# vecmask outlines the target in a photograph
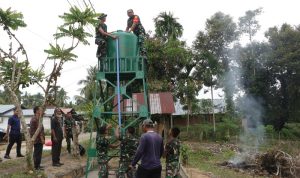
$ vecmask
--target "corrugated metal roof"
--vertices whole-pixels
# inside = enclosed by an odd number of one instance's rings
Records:
[[[13,105],[0,105],[0,114],[3,114],[13,109],[14,108],[16,107]]]
[[[169,92],[162,92],[160,93],[150,93],[149,95],[150,113],[153,114],[171,114],[175,112],[175,110],[173,98],[172,94]],[[139,107],[139,106],[144,104],[144,98],[143,93],[134,93],[132,97],[132,101],[131,99],[123,99],[125,100],[121,102],[121,111],[124,112],[124,111],[129,112],[137,112]],[[115,106],[117,103],[117,97],[115,97],[114,100]],[[113,111],[117,113],[117,107],[115,107]]]

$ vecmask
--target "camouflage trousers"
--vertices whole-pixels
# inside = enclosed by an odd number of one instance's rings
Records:
[[[98,162],[99,166],[98,178],[108,178],[108,156],[104,154],[101,154],[97,153]]]
[[[66,138],[67,145],[67,149],[68,153],[71,153],[71,139],[73,142],[73,136],[69,135],[71,134],[66,134],[68,135]]]
[[[104,57],[105,57],[107,52],[106,53],[107,49],[107,44],[106,40],[105,40],[101,38],[96,38],[95,43],[96,44],[98,45],[97,52],[96,51],[96,56],[97,58]]]
[[[178,178],[179,176],[179,166],[178,162],[167,162],[166,165],[166,178]]]
[[[145,43],[144,45],[146,36],[144,33],[142,33],[138,35],[138,44],[140,48],[140,54],[138,55],[145,57],[147,56],[146,48],[145,47]]]
[[[127,176],[127,178],[134,178],[134,173],[136,172],[132,169],[129,169],[130,163],[131,165],[131,160],[126,157],[121,157],[119,164],[118,176],[116,177],[120,178],[124,177],[125,178],[125,173]]]

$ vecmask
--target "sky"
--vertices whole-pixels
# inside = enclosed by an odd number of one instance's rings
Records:
[[[269,28],[275,26],[280,26],[284,23],[295,25],[299,25],[300,13],[299,9],[300,5],[300,0],[216,0],[209,0],[205,1],[195,0],[134,0],[109,0],[105,1],[97,0],[90,0],[97,13],[104,13],[108,14],[106,23],[108,27],[108,31],[125,30],[127,19],[127,9],[133,9],[135,14],[139,15],[145,30],[154,32],[154,24],[153,20],[159,13],[164,11],[173,13],[174,17],[178,17],[178,22],[183,26],[184,30],[181,40],[185,40],[190,47],[197,34],[200,30],[205,30],[205,21],[215,13],[220,11],[231,16],[236,23],[239,17],[244,16],[247,10],[253,10],[262,7],[264,12],[258,17],[261,29],[254,38],[259,41],[264,41],[264,32]],[[48,49],[50,43],[55,43],[53,36],[58,26],[62,24],[62,20],[58,16],[69,11],[70,5],[75,5],[82,9],[85,7],[83,0],[0,0],[0,8],[5,9],[10,7],[14,10],[23,13],[25,22],[28,26],[17,31],[16,35],[24,45],[29,57],[32,68],[37,69],[45,60],[47,56],[44,52],[44,49]],[[86,78],[88,66],[94,66],[98,63],[95,55],[97,46],[94,43],[94,38],[89,38],[90,46],[79,46],[75,52],[78,57],[76,62],[66,63],[58,82],[59,85],[66,90],[72,100],[74,95],[79,95],[79,89],[82,87],[77,84],[79,80]],[[27,89],[28,92],[34,94],[42,90],[37,86],[32,86]],[[7,46],[7,41],[4,40],[0,32],[0,46]],[[204,95],[203,90],[199,93],[202,98],[210,98],[209,92]],[[94,35],[94,28],[90,26],[87,31]],[[217,93],[215,98],[222,97],[222,93]],[[50,71],[50,67],[46,67],[46,71]],[[64,42],[68,47],[68,41]],[[50,63],[45,66],[52,66]],[[88,4],[89,0],[85,0]]]

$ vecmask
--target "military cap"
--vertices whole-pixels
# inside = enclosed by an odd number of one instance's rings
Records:
[[[97,18],[100,19],[104,19],[102,18],[107,17],[107,14],[104,13],[100,14],[101,15]]]

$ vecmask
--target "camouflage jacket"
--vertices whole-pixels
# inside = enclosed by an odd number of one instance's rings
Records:
[[[65,126],[67,136],[72,136],[72,129],[75,125],[75,121],[72,117],[71,119],[65,119],[64,122],[64,128]]]
[[[101,27],[105,33],[106,31],[107,33],[107,25],[103,23],[104,24],[99,23],[95,30],[96,33],[95,38],[107,39],[106,38],[108,37],[100,33],[99,28]]]
[[[127,28],[131,28],[134,22],[135,23],[137,24],[133,31],[134,34],[138,36],[141,34],[145,34],[145,30],[141,23],[140,19],[138,15],[133,15],[135,16],[129,17],[129,19],[127,21]]]
[[[139,141],[135,136],[129,136],[125,138],[121,141],[121,149],[124,150],[125,150],[123,154],[123,155],[120,156],[122,157],[129,161],[133,161],[131,160],[133,159],[137,149]]]
[[[108,148],[110,143],[109,142],[109,141],[105,136],[101,135],[97,135],[96,140],[96,144],[97,154],[100,155],[107,155]]]
[[[180,151],[180,143],[178,139],[176,138],[175,138],[171,140],[166,144],[165,150],[166,154],[166,162],[168,163],[173,162],[177,162],[179,161]]]

